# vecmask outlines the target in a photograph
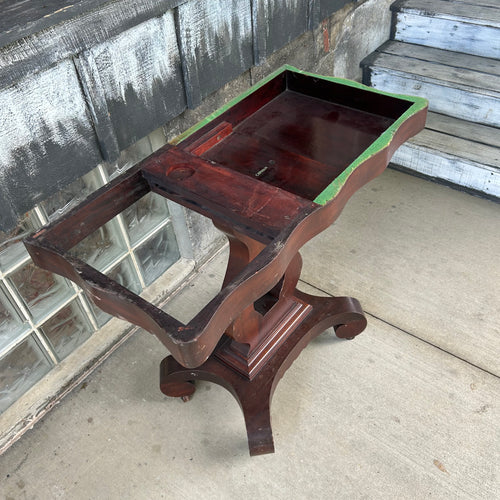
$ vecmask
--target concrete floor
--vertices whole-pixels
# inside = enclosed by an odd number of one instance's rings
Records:
[[[330,329],[311,343],[289,370],[276,389],[272,409],[276,454],[249,458],[243,418],[233,397],[220,387],[202,381],[189,404],[163,396],[158,389],[158,363],[167,353],[155,338],[141,330],[111,356],[97,371],[0,458],[0,497],[7,499],[121,499],[196,498],[345,499],[500,498],[500,381],[499,288],[500,206],[390,169],[351,198],[338,222],[303,249],[304,265],[301,288],[321,294],[350,294],[359,298],[368,315],[368,329],[353,341],[338,341]],[[223,273],[225,254],[221,254],[205,267],[197,279],[167,305],[168,310],[184,322],[215,294]]]

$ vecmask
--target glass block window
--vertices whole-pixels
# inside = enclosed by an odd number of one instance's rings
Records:
[[[70,304],[66,306],[41,325],[40,329],[49,341],[51,347],[59,360],[63,359],[82,343],[92,335],[93,331],[92,325],[84,310],[77,300],[73,300]]]
[[[18,310],[5,291],[0,286],[0,350],[9,344],[12,338],[16,338],[29,329],[28,321],[23,321],[22,315]]]
[[[46,356],[34,337],[30,335],[14,348],[6,353],[0,360],[0,412],[2,412],[39,380],[51,369],[52,363]]]
[[[42,269],[36,266],[29,260],[26,264],[10,273],[7,279],[17,291],[22,300],[24,306],[30,311],[32,316],[35,321],[43,317],[59,304],[70,298],[75,292],[67,280]]]
[[[111,263],[116,261],[124,252],[127,247],[121,233],[119,225],[119,219],[115,218],[84,239],[73,248],[70,253],[99,270],[103,270]]]
[[[33,264],[22,243],[23,239],[46,223],[59,217],[82,202],[86,197],[153,151],[147,138],[140,141],[124,154],[116,164],[100,166],[39,205],[25,216],[16,229],[7,234],[0,232],[0,413],[10,405],[107,322],[111,317],[94,306],[72,282],[37,267]],[[83,260],[138,295],[181,257],[167,202],[159,195],[149,193],[70,250],[72,254]]]
[[[180,255],[172,225],[169,223],[143,242],[136,247],[136,253],[140,268],[144,277],[145,284],[149,285],[168,269],[171,265],[179,259]]]

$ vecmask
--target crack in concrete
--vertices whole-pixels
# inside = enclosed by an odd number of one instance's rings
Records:
[[[364,310],[365,314],[374,318],[404,333],[441,351],[455,358],[460,360],[468,365],[473,367],[496,378],[500,378],[500,376],[480,366],[473,363],[468,360],[433,343],[395,324],[370,312]],[[299,281],[322,293],[332,296],[330,293],[308,282],[301,279]]]

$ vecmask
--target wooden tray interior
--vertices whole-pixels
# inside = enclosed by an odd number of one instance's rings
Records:
[[[218,140],[199,150],[201,157],[312,201],[411,106],[411,102],[330,81],[321,80],[298,73],[286,71],[252,94],[205,127],[185,144],[210,135],[210,128],[225,131],[218,136]]]

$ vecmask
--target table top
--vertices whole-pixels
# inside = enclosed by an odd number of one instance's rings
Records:
[[[421,98],[385,93],[352,81],[306,73],[286,65],[193,127],[173,142],[183,149],[213,162],[322,205],[333,199],[357,167],[365,161],[390,145],[397,131],[411,118],[427,107],[427,101]]]

